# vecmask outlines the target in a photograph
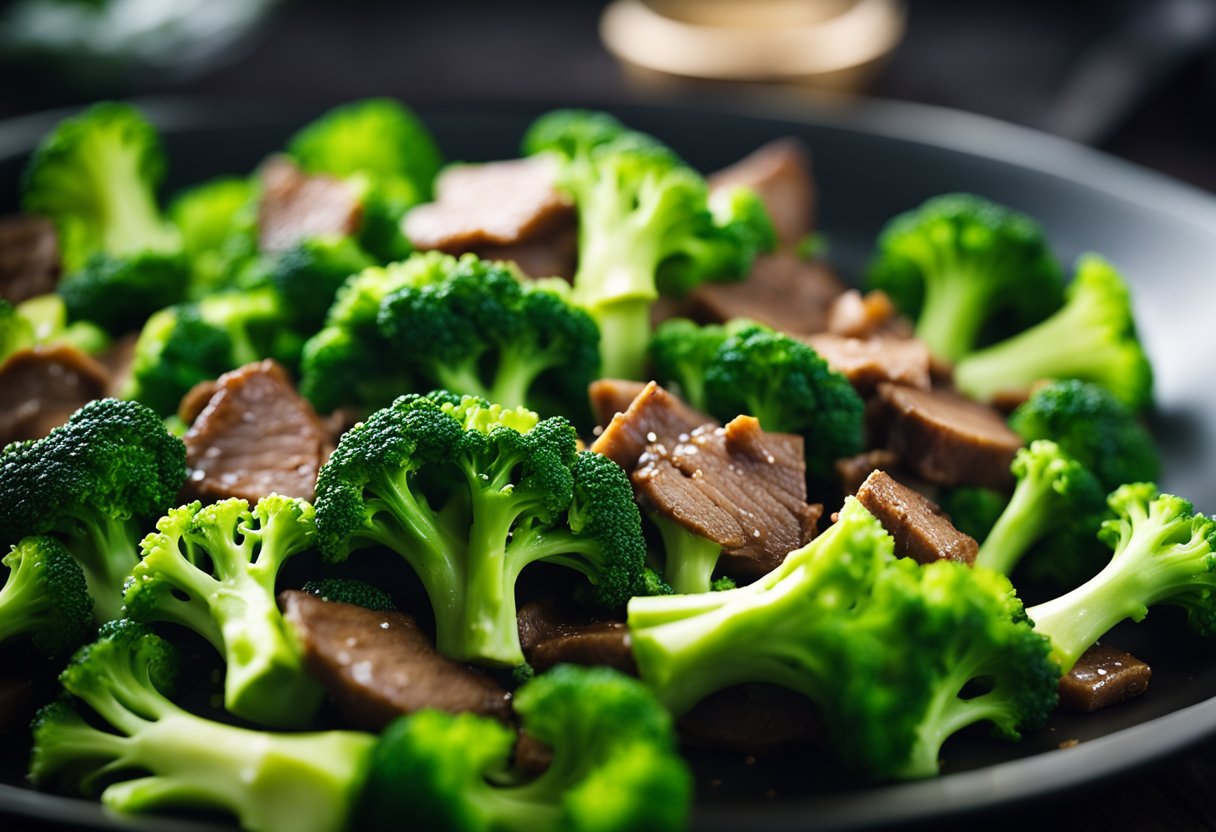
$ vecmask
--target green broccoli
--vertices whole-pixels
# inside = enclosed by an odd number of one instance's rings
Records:
[[[0,591],[0,645],[21,636],[29,636],[37,649],[48,656],[66,655],[85,641],[93,631],[92,601],[81,568],[58,540],[48,536],[32,536],[20,540],[0,562],[8,569],[7,579]]]
[[[1110,491],[1125,483],[1155,481],[1160,471],[1160,460],[1152,436],[1132,412],[1104,387],[1079,380],[1065,380],[1051,383],[1038,389],[1010,415],[1009,426],[1028,443],[1041,438],[1055,441],[1065,453],[1077,460],[1096,476],[1105,490]]]
[[[516,732],[493,720],[471,714],[455,715],[433,710],[422,711],[392,723],[375,749],[358,821],[361,829],[397,830],[406,816],[412,829],[451,832],[585,832],[613,830],[677,830],[687,827],[693,783],[686,764],[677,753],[672,719],[639,682],[608,668],[580,668],[565,664],[531,680],[515,692],[514,705],[525,731],[554,750],[552,765],[533,780],[523,781],[509,766]]]
[[[0,365],[10,355],[21,350],[34,346],[34,328],[28,319],[21,315],[13,304],[0,297]]]
[[[673,520],[656,513],[650,516],[660,534],[663,551],[663,583],[672,592],[679,594],[707,593],[712,590],[713,577],[722,549],[720,545],[688,530]],[[659,593],[638,593],[643,594],[663,594]]]
[[[138,561],[138,544],[145,522],[164,513],[175,501],[186,476],[185,449],[181,441],[167,433],[156,413],[135,402],[100,398],[85,405],[43,439],[10,445],[0,457],[0,540],[17,540],[30,535],[52,535],[61,538],[84,571],[98,622],[116,619],[121,612],[123,582]]]
[[[306,582],[300,591],[320,597],[324,601],[349,604],[375,611],[385,612],[396,611],[397,607],[388,593],[378,587],[361,580],[350,578],[323,578]]]
[[[608,377],[643,378],[645,349],[650,333],[649,307],[660,294],[679,294],[706,280],[741,278],[748,272],[756,254],[775,246],[775,233],[758,195],[742,188],[718,194],[711,200],[704,179],[664,145],[644,134],[620,130],[601,114],[564,110],[544,115],[530,129],[524,145],[531,153],[551,153],[559,159],[558,186],[574,200],[579,213],[579,265],[572,297],[589,311],[601,329],[603,372]]]
[[[1092,473],[1050,440],[1036,440],[1015,455],[1011,469],[1017,481],[1012,497],[981,545],[974,564],[1008,575],[1025,556],[1029,556],[1028,565],[1035,564],[1037,574],[1063,584],[1072,584],[1086,579],[1101,567],[1103,548],[1097,539],[1097,532],[1108,515],[1105,501],[1106,491]]]
[[[55,292],[31,298],[17,305],[15,309],[18,320],[11,324],[17,328],[23,347],[67,345],[94,356],[104,352],[111,344],[111,338],[104,330],[92,323],[83,320],[68,324],[68,314],[63,298]],[[32,342],[23,340],[26,332],[32,333]],[[5,328],[5,323],[0,323],[0,332]],[[0,311],[4,303],[0,302]]]
[[[182,659],[174,647],[139,623],[123,620],[104,625],[97,641],[80,649],[60,677],[63,687],[79,701],[64,696],[40,710],[33,723],[34,747],[28,776],[36,785],[96,795],[112,810],[134,814],[170,809],[212,809],[232,814],[243,829],[253,832],[338,832],[346,828],[363,785],[376,737],[353,731],[277,734],[226,725],[189,713],[171,701]],[[83,705],[96,714],[85,719]]]
[[[1130,483],[1117,488],[1107,499],[1115,517],[1102,524],[1100,538],[1115,551],[1107,566],[1089,581],[1064,595],[1026,610],[1037,631],[1051,639],[1055,659],[1066,673],[1090,646],[1122,619],[1143,620],[1151,606],[1168,603],[1185,609],[1190,627],[1203,636],[1216,635],[1216,550],[1216,520],[1195,512],[1191,503],[1177,496],[1160,493],[1152,483]]]
[[[451,263],[451,272],[444,280],[398,289],[383,299],[378,316],[380,330],[418,377],[432,385],[458,393],[480,396],[508,407],[538,406],[547,394],[556,402],[581,402],[599,367],[599,332],[591,318],[556,291],[522,282],[508,267],[467,256]]]
[[[942,488],[935,499],[942,509],[949,517],[955,528],[979,541],[984,540],[1009,502],[1009,494],[995,489],[977,486],[955,486]]]
[[[1041,724],[1055,704],[1058,669],[1049,659],[1050,643],[1033,631],[1008,580],[989,570],[974,570],[957,562],[940,561],[924,566],[894,555],[894,541],[854,497],[848,497],[836,523],[757,582],[737,589],[692,595],[634,598],[629,605],[628,626],[640,677],[677,716],[714,691],[746,682],[769,682],[803,693],[821,708],[835,750],[852,768],[876,777],[924,777],[937,773],[940,747],[952,734],[971,724],[989,721],[999,736],[1011,739]]]
[[[133,106],[108,101],[61,122],[34,152],[24,173],[22,206],[26,212],[47,216],[57,225],[65,274],[60,286],[72,318],[92,320],[114,333],[137,327],[154,310],[184,298],[188,275],[177,230],[161,216],[154,192],[163,175],[166,160],[156,131]]]
[[[374,265],[373,260],[351,238],[333,237],[321,237],[302,241],[274,257],[269,265],[271,280],[281,297],[286,316],[290,324],[305,332],[312,333],[320,329],[337,292],[348,278]]]
[[[861,452],[864,447],[864,403],[845,376],[831,370],[825,361],[808,345],[758,324],[742,321],[720,326],[697,327],[677,318],[658,327],[651,349],[661,380],[679,389],[694,407],[726,422],[743,413],[758,418],[764,430],[804,435],[809,474],[822,479],[834,478],[833,461]]]
[[[916,334],[939,357],[955,362],[975,349],[983,333],[1004,318],[1017,330],[1042,320],[1058,308],[1062,301],[1062,273],[1039,226],[1030,218],[971,194],[949,194],[932,198],[919,207],[893,218],[879,234],[876,254],[867,274],[868,288],[885,290],[900,310],[916,319]]]
[[[1024,390],[1044,379],[1083,379],[1103,386],[1132,411],[1145,408],[1152,400],[1152,368],[1136,333],[1129,292],[1116,269],[1097,255],[1089,254],[1078,259],[1075,279],[1068,287],[1065,305],[1050,317],[1012,337],[965,357],[954,369],[957,388],[972,398],[987,399],[1000,392]]]
[[[169,216],[181,234],[184,254],[190,265],[190,298],[195,299],[236,285],[244,271],[250,267],[257,254],[257,215],[258,187],[256,181],[249,178],[221,177],[206,182],[176,196],[168,208]]]
[[[638,583],[645,555],[639,516],[625,472],[604,456],[576,450],[575,432],[567,421],[557,416],[542,421],[531,410],[502,408],[479,398],[439,392],[428,396],[406,395],[345,433],[318,478],[316,504],[319,549],[329,561],[344,560],[354,548],[381,544],[401,554],[420,577],[435,611],[438,650],[450,657],[509,667],[523,663],[516,620],[515,581],[527,564],[542,560],[583,572],[594,587],[597,599],[605,607],[621,607]]]
[[[324,695],[320,686],[303,669],[299,652],[275,601],[275,580],[284,561],[310,546],[316,533],[313,507],[303,500],[273,494],[261,499],[252,510],[244,499],[228,499],[203,507],[198,501],[169,511],[141,544],[142,558],[125,585],[126,616],[141,622],[167,621],[185,626],[205,637],[226,659],[225,706],[231,713],[259,724],[280,728],[301,728],[311,720]]]

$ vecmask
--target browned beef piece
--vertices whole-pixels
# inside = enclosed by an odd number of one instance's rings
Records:
[[[618,413],[624,413],[647,386],[645,382],[617,379],[599,379],[590,384],[588,390],[592,411],[598,426],[607,426]]]
[[[691,746],[752,753],[762,752],[786,746],[820,742],[827,736],[820,713],[810,700],[800,694],[779,686],[761,683],[750,683],[721,690],[705,698],[679,720],[678,727],[682,741]]]
[[[833,466],[841,481],[842,490],[845,495],[854,495],[871,473],[880,469],[889,470],[898,466],[899,460],[896,454],[884,448],[876,448],[857,455],[836,460]]]
[[[939,560],[952,560],[970,565],[974,563],[979,546],[976,540],[956,529],[949,518],[938,505],[916,491],[897,482],[880,469],[871,473],[856,493],[857,498],[881,523],[894,539],[896,555],[909,557],[923,564]]]
[[[61,270],[57,236],[53,223],[41,217],[14,215],[0,218],[0,298],[15,304],[36,296],[53,292],[57,285]]]
[[[120,397],[130,381],[134,357],[135,346],[139,336],[139,332],[131,332],[115,338],[104,352],[98,355],[97,359],[106,369],[110,376],[110,380],[107,386],[106,395]]]
[[[309,403],[296,392],[283,368],[269,359],[221,375],[184,437],[190,473],[183,491],[186,497],[211,500],[236,496],[253,502],[270,493],[312,500],[318,471],[331,452],[330,434]],[[208,389],[204,386],[185,396],[185,415],[202,401]]]
[[[1014,478],[1009,469],[1014,456],[1023,443],[997,411],[947,391],[918,389],[902,385],[885,383],[878,385],[873,424],[877,433],[886,436],[886,443],[912,472],[932,483],[942,485],[978,485],[1002,490],[1012,487]]]
[[[807,504],[802,436],[763,432],[755,418],[741,415],[721,429],[708,424],[694,430],[688,438],[671,445],[662,441],[649,444],[631,477],[638,498],[651,509],[693,533],[723,546],[720,568],[730,576],[747,579],[761,576],[780,564],[789,552],[803,545],[815,535],[823,506]]]
[[[534,776],[541,774],[552,764],[553,754],[552,749],[526,732],[520,731],[514,753],[514,768],[520,772]]]
[[[529,157],[505,161],[448,167],[437,177],[434,202],[415,207],[407,213],[403,225],[406,235],[417,248],[424,250],[436,249],[456,254],[487,246],[513,245],[537,239],[573,223],[573,204],[555,188],[556,164],[548,157]]]
[[[1152,672],[1149,666],[1128,653],[1107,645],[1095,644],[1082,655],[1072,670],[1060,679],[1059,690],[1061,707],[1076,711],[1091,712],[1132,699],[1146,692]]]
[[[606,455],[628,472],[632,471],[648,445],[657,441],[675,443],[701,425],[714,424],[712,419],[696,411],[652,381],[648,383],[623,412],[618,412],[591,446],[592,451]]]
[[[866,338],[882,335],[889,335],[897,337],[911,337],[913,333],[911,323],[898,314],[888,295],[880,290],[873,290],[863,295],[855,289],[849,289],[835,298],[828,310],[825,330],[833,334],[856,338]]]
[[[572,280],[576,271],[577,259],[577,227],[573,217],[569,221],[541,236],[514,244],[478,246],[472,250],[480,259],[513,261],[523,273],[533,278],[556,277]]]
[[[786,137],[769,142],[738,162],[709,176],[707,181],[712,191],[742,185],[756,191],[765,204],[772,219],[780,247],[792,247],[813,230],[816,196],[809,151],[799,139]]]
[[[0,446],[16,440],[41,438],[68,419],[75,411],[89,401],[104,396],[111,377],[102,365],[84,353],[71,346],[57,345],[20,350],[9,356],[0,366]]]
[[[758,257],[747,279],[741,282],[706,283],[699,286],[688,296],[686,304],[689,316],[703,323],[719,323],[735,318],[748,318],[785,333],[803,335],[822,331],[826,328],[829,308],[833,300],[846,289],[844,285],[830,267],[819,261],[807,262],[792,253],[783,252]]]
[[[306,174],[285,157],[277,157],[268,161],[261,169],[263,193],[258,209],[259,245],[264,252],[280,252],[305,239],[325,235],[348,236],[357,230],[362,220],[362,207],[354,189],[342,180],[331,176]]]
[[[585,614],[553,601],[532,601],[520,608],[517,618],[521,645],[526,658],[538,673],[562,663],[609,666],[635,676],[637,671],[629,643],[628,628],[623,621],[592,619]]]
[[[930,352],[923,342],[913,338],[875,337],[863,339],[836,335],[828,332],[804,336],[804,341],[823,357],[831,369],[845,376],[862,397],[870,397],[881,382],[891,382],[924,389],[930,388]]]
[[[329,602],[302,591],[286,590],[278,596],[284,616],[300,642],[307,671],[320,681],[350,726],[377,732],[397,716],[430,707],[454,713],[470,712],[508,722],[513,718],[508,694],[496,681],[479,671],[440,655],[431,639],[410,616],[397,612],[379,612],[348,604]]]

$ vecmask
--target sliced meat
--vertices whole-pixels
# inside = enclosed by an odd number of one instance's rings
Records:
[[[645,382],[617,379],[599,379],[590,384],[588,390],[592,411],[598,426],[607,426],[618,413],[624,413],[647,386]]]
[[[820,742],[827,736],[820,712],[812,702],[803,695],[779,686],[761,683],[750,683],[721,690],[705,698],[679,720],[678,724],[681,740],[691,746],[749,753],[763,752],[786,746]]]
[[[478,246],[472,250],[480,259],[513,261],[527,275],[533,278],[556,277],[572,280],[576,271],[578,238],[576,223],[572,215],[569,221],[541,236],[514,244]]]
[[[780,247],[792,247],[813,230],[816,196],[809,149],[799,140],[791,136],[774,140],[762,146],[738,162],[709,176],[707,182],[713,191],[739,186],[749,187],[756,191],[766,205],[776,231]]]
[[[1059,686],[1060,706],[1071,710],[1091,712],[1132,699],[1147,692],[1152,670],[1148,665],[1131,655],[1116,648],[1096,643],[1086,651],[1070,671],[1061,678]]]
[[[836,335],[829,333],[819,333],[803,337],[804,341],[823,357],[831,369],[845,376],[862,397],[870,397],[881,382],[891,382],[921,389],[930,389],[930,353],[925,343],[913,338],[876,337],[863,339]]]
[[[13,215],[0,218],[0,298],[15,304],[36,296],[53,292],[57,285],[61,271],[61,265],[57,234],[52,221],[39,217]]]
[[[856,493],[857,499],[875,516],[894,539],[896,555],[909,557],[918,562],[924,564],[939,560],[948,560],[973,565],[979,546],[975,539],[957,530],[949,518],[938,505],[916,491],[897,482],[880,469],[871,473]]]
[[[102,365],[76,348],[64,344],[20,350],[7,358],[0,366],[0,446],[16,440],[41,438],[65,422],[73,413],[87,402],[105,395],[110,379],[109,374]]]
[[[671,444],[688,435],[699,426],[713,424],[713,420],[695,410],[651,380],[622,413],[618,412],[591,446],[592,451],[606,455],[628,472],[632,471],[650,443],[661,441]]]
[[[819,261],[807,262],[790,252],[758,256],[748,278],[741,282],[706,283],[697,287],[687,298],[687,315],[703,323],[719,323],[736,318],[748,318],[785,333],[799,335],[821,332],[826,328],[829,308],[833,300],[846,289],[831,267]]]
[[[911,337],[913,330],[910,322],[899,315],[888,295],[880,290],[873,290],[863,295],[855,289],[851,289],[836,297],[829,308],[825,329],[832,334],[855,338],[866,338],[882,335],[889,335],[897,337]]]
[[[135,346],[139,337],[139,332],[131,332],[120,336],[114,339],[106,350],[97,356],[98,361],[105,367],[110,376],[110,380],[105,394],[109,396],[121,397],[123,391],[128,385],[132,374]]]
[[[396,612],[379,612],[348,604],[329,602],[302,591],[286,590],[278,596],[283,613],[301,645],[305,669],[323,684],[344,719],[353,727],[376,732],[398,716],[428,707],[455,713],[470,712],[508,722],[513,718],[508,693],[495,681],[483,673],[439,654],[430,638],[410,616]]]
[[[184,437],[189,473],[184,490],[185,497],[211,500],[236,496],[253,502],[270,493],[313,500],[317,473],[331,451],[329,431],[308,402],[296,392],[281,365],[266,359],[222,375]],[[204,387],[185,396],[187,412],[198,404],[208,388]]]
[[[871,473],[877,470],[890,470],[899,465],[898,456],[891,451],[883,448],[879,448],[866,451],[857,455],[836,460],[834,467],[841,481],[842,490],[845,495],[854,495]]]
[[[449,166],[438,176],[435,186],[436,201],[410,209],[403,222],[405,234],[416,247],[423,250],[437,249],[455,254],[486,246],[514,245],[541,237],[573,222],[573,203],[556,189],[557,163],[544,155],[490,163]]]
[[[915,474],[932,483],[942,485],[976,485],[1005,490],[1012,487],[1014,478],[1009,469],[1014,456],[1023,443],[997,411],[947,391],[923,390],[902,385],[885,383],[878,385],[874,411],[879,432],[887,437],[887,445]]]
[[[748,579],[763,575],[781,563],[789,552],[802,546],[816,534],[822,506],[808,504],[802,437],[794,435],[763,432],[755,418],[741,415],[722,428],[704,425],[673,445],[662,442],[650,442],[631,477],[638,498],[651,509],[724,548],[719,566],[730,576]]]
[[[184,395],[178,405],[177,416],[184,423],[191,426],[219,389],[218,380],[206,380],[197,383]]]
[[[358,229],[362,220],[362,208],[355,190],[343,180],[331,176],[306,174],[291,161],[283,157],[274,157],[261,168],[262,196],[258,209],[259,247],[265,252],[281,252],[308,238],[327,235],[349,236]]]
[[[601,665],[612,667],[635,676],[637,671],[629,643],[627,626],[624,622],[612,620],[598,620],[553,601],[534,601],[526,604],[518,611],[518,623],[521,646],[528,661],[537,672],[542,672],[558,664],[567,663],[592,666]]]
[[[538,740],[529,733],[521,731],[517,740],[514,755],[514,768],[525,775],[536,776],[544,772],[553,761],[553,752],[551,748]]]

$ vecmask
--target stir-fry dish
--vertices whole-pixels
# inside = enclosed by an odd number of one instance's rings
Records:
[[[785,138],[706,178],[660,141],[597,111],[551,111],[525,133],[520,159],[447,165],[425,125],[397,101],[374,99],[341,106],[304,127],[254,171],[208,181],[160,202],[166,160],[157,131],[134,106],[106,102],[62,122],[29,158],[20,215],[0,221],[0,624],[6,666],[26,667],[37,702],[3,711],[5,744],[29,749],[28,782],[40,791],[96,797],[117,813],[217,812],[253,832],[371,830],[676,830],[687,826],[695,795],[684,749],[709,746],[756,753],[780,745],[825,747],[859,783],[933,777],[954,734],[980,723],[1005,743],[1040,729],[1056,707],[1095,711],[1147,692],[1150,668],[1101,639],[1119,622],[1174,604],[1201,635],[1216,632],[1216,522],[1157,487],[1159,456],[1141,418],[1152,402],[1152,374],[1121,273],[1096,253],[1062,266],[1035,220],[972,194],[944,194],[893,218],[878,236],[862,290],[838,279],[818,233],[808,149]]]

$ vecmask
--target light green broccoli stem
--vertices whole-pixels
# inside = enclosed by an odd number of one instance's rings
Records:
[[[722,550],[718,544],[684,528],[674,521],[658,515],[651,515],[660,532],[665,553],[664,560],[664,579],[676,594],[687,594],[711,592],[712,577]]]
[[[9,573],[6,583],[0,589],[0,645],[16,636],[28,633],[39,624],[41,618],[55,611],[48,609],[46,587],[32,575],[32,557],[22,557]]]
[[[935,266],[925,268],[926,280],[923,306],[916,324],[916,336],[927,344],[933,354],[950,361],[957,361],[972,350],[979,331],[986,320],[992,290],[983,275],[969,274],[970,270],[958,264],[953,263],[943,267]]]
[[[646,379],[647,347],[651,335],[650,316],[651,299],[629,298],[586,308],[600,329],[601,359],[601,377],[640,380]]]
[[[90,177],[98,184],[91,193],[100,199],[96,207],[102,227],[102,245],[106,252],[115,255],[129,254],[145,250],[171,251],[180,244],[175,230],[162,220],[151,189],[144,185],[144,177],[139,169],[140,157],[123,147],[120,138],[116,147],[105,144],[91,148],[80,157],[87,164]]]
[[[1010,501],[999,517],[980,547],[974,565],[1009,575],[1031,546],[1042,537],[1055,519],[1051,506],[1053,491],[1052,477],[1037,476],[1028,471],[1026,476],[1019,480]]]
[[[119,520],[100,515],[78,518],[78,529],[68,542],[67,548],[80,565],[85,575],[88,592],[94,600],[94,619],[100,624],[123,617],[123,591],[126,578],[140,560],[134,541],[138,539],[137,524],[132,520]]]
[[[491,384],[486,385],[478,371],[479,356],[456,364],[437,363],[432,367],[436,380],[442,388],[464,395],[475,395],[508,408],[527,407],[530,391],[537,378],[545,371],[561,364],[565,358],[558,349],[542,350],[533,342],[525,339],[515,343],[502,346]]]

